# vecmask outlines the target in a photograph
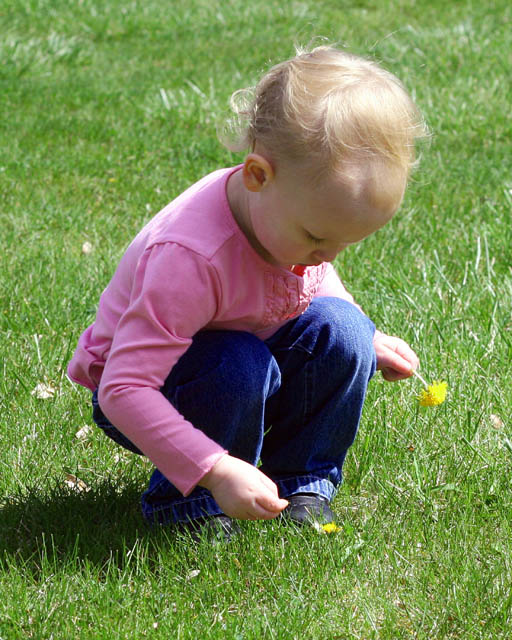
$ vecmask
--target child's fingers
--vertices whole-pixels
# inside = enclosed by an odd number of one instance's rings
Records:
[[[384,334],[379,334],[374,342],[375,349],[377,357],[377,368],[382,370],[384,377],[388,380],[395,380],[409,377],[419,364],[419,360],[417,355],[409,345],[403,340],[394,336],[388,336]]]
[[[411,361],[397,354],[392,360],[392,368],[399,373],[406,374],[411,374],[413,366]]]
[[[266,519],[270,519],[275,517],[285,509],[288,504],[288,500],[277,498],[270,496],[260,496],[257,497],[254,511],[257,518]]]
[[[417,355],[409,345],[405,341],[400,340],[395,347],[395,351],[405,363],[409,365],[409,369],[410,368],[414,369],[418,367],[419,363],[419,359]]]
[[[417,365],[413,365],[408,361],[394,353],[386,357],[381,369],[384,379],[388,381],[395,381],[407,378],[413,375],[413,369],[415,369]]]
[[[262,483],[267,488],[272,492],[272,494],[278,497],[278,489],[276,485],[268,476],[261,472],[260,471],[261,474],[260,479]]]
[[[412,371],[419,365],[419,361],[414,351],[405,344],[380,345],[377,352],[378,360],[378,368],[382,370],[385,379],[390,380],[396,380],[406,378],[412,375]]]
[[[412,375],[412,371],[409,369],[407,372],[403,373],[398,372],[391,368],[385,368],[381,371],[383,378],[387,381],[392,382],[405,379]]]
[[[258,505],[267,512],[267,518],[273,518],[283,510],[288,505],[288,501],[279,498],[277,485],[267,476],[261,472],[260,479],[262,483],[271,493],[271,496],[267,495],[257,499]]]
[[[232,456],[226,455],[215,465],[212,471],[202,481],[204,487],[209,488],[222,511],[232,517],[253,520],[274,518],[288,505],[287,501],[279,498],[277,486],[271,479],[252,465]]]

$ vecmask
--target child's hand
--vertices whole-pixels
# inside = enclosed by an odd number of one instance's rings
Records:
[[[385,380],[390,381],[394,381],[404,379],[410,377],[419,364],[419,360],[416,354],[405,341],[397,337],[387,335],[377,331],[374,337],[374,346],[377,357],[377,369],[381,370]]]
[[[224,455],[200,481],[199,485],[209,489],[219,506],[226,515],[234,518],[250,520],[275,518],[288,505],[288,501],[278,497],[278,491],[274,482],[255,467],[245,461],[229,455]]]

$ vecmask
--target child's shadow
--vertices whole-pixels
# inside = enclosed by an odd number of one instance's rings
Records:
[[[50,492],[31,490],[22,495],[11,497],[0,502],[0,563],[7,557],[35,571],[40,571],[42,560],[64,565],[70,562],[85,560],[101,566],[109,559],[122,567],[136,545],[147,541],[149,549],[157,550],[153,543],[164,536],[167,543],[172,543],[176,537],[169,528],[150,527],[143,521],[140,509],[140,487],[127,487],[122,492],[107,483],[87,492],[67,491],[57,488]]]

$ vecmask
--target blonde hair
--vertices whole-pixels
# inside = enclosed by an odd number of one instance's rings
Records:
[[[396,169],[402,169],[406,177],[415,163],[415,139],[426,136],[426,128],[419,112],[408,93],[397,78],[374,62],[329,46],[320,46],[308,51],[298,51],[296,56],[271,68],[254,88],[236,91],[231,98],[231,107],[236,116],[229,122],[223,142],[231,151],[251,150],[258,142],[276,159],[314,166],[316,175],[342,171],[350,163],[366,158],[388,161]]]

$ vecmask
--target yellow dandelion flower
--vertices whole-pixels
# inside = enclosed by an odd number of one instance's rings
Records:
[[[329,534],[338,532],[342,530],[341,527],[340,527],[333,522],[322,525],[322,529],[324,532]]]
[[[425,407],[436,406],[444,402],[446,398],[447,390],[447,382],[438,382],[436,381],[432,384],[427,386],[427,388],[422,391],[419,396],[419,405]]]

